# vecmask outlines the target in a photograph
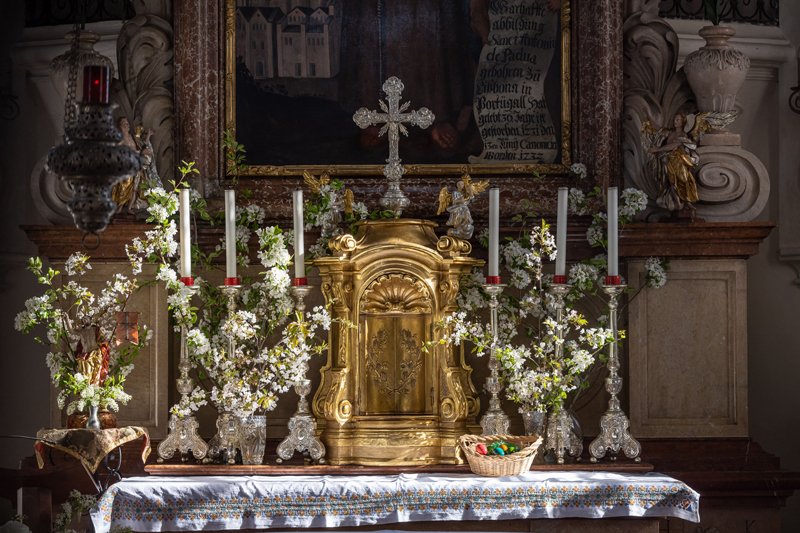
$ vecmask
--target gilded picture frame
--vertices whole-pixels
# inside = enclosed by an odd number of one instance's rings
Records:
[[[343,162],[330,163],[313,159],[293,161],[283,164],[278,164],[262,154],[258,144],[263,141],[269,143],[271,139],[281,140],[282,135],[250,135],[249,139],[244,133],[243,124],[237,124],[237,114],[244,112],[236,106],[243,106],[242,98],[237,98],[237,84],[245,82],[237,79],[237,56],[239,76],[244,62],[254,69],[247,81],[254,86],[255,74],[266,74],[259,65],[243,60],[247,55],[242,53],[242,22],[249,16],[248,22],[260,30],[270,23],[275,23],[275,17],[264,11],[256,16],[252,12],[244,13],[241,6],[237,6],[237,0],[225,0],[225,12],[224,17],[225,29],[224,58],[225,68],[224,91],[224,129],[231,131],[239,142],[245,145],[247,151],[246,168],[240,175],[255,176],[295,176],[307,171],[318,174],[324,172],[334,175],[359,176],[380,176],[384,167],[378,160],[373,163]],[[560,72],[559,86],[553,90],[559,94],[560,109],[550,115],[554,126],[541,131],[555,131],[555,158],[547,163],[537,160],[495,160],[480,156],[492,155],[487,147],[492,143],[483,142],[483,150],[469,159],[451,162],[436,162],[416,161],[408,157],[401,144],[400,156],[409,175],[454,175],[463,173],[503,175],[526,174],[565,175],[571,163],[573,143],[572,136],[571,89],[571,15],[570,0],[560,0],[560,7],[556,17],[559,25],[555,34],[557,52],[553,54],[551,60]],[[312,129],[319,128],[319,123],[312,114],[304,119],[300,117],[296,122],[299,131],[292,141],[304,154],[317,154],[314,144],[303,137],[302,128]],[[476,104],[483,95],[479,93],[481,85],[476,83],[471,109],[472,118],[482,141],[487,137],[477,124],[482,117],[477,109],[486,110],[489,106]],[[371,109],[376,109],[378,100],[384,97],[377,85],[364,93],[362,105]],[[502,101],[503,97],[509,95],[501,90],[499,97],[496,92],[491,94],[499,103],[498,107],[507,107],[513,99]],[[388,153],[385,144],[373,151],[372,157],[385,159]],[[254,39],[244,40],[244,48],[251,45],[256,49],[263,49],[264,43]],[[257,120],[267,122],[271,115],[267,109],[262,113],[256,113]],[[510,112],[498,118],[515,118],[522,115],[513,107]],[[513,141],[503,143],[517,153],[523,153]],[[335,128],[344,123],[342,113],[338,113]],[[481,57],[476,68],[475,79],[480,79]],[[314,80],[303,79],[296,82],[308,87]],[[278,112],[286,112],[285,104],[277,102]],[[347,136],[358,132],[351,119],[352,131],[348,129]],[[278,75],[280,66],[273,65],[273,72]],[[546,156],[553,153],[553,149],[540,152]],[[540,3],[551,5],[559,0],[544,1]],[[313,12],[305,9],[304,16],[311,17]],[[287,17],[293,13],[292,7],[282,16]],[[240,34],[239,48],[237,52],[237,29]],[[484,111],[488,119],[496,118],[489,115],[491,111]],[[285,98],[279,102],[287,102],[285,93],[278,95]],[[486,40],[481,54],[486,54]],[[494,152],[499,158],[504,152]],[[518,86],[509,85],[514,89],[520,90]],[[231,168],[226,168],[227,173],[231,175]],[[418,103],[412,99],[412,107]],[[552,149],[553,142],[546,144]],[[254,132],[252,123],[249,129]],[[437,4],[432,0],[429,4]],[[531,4],[539,5],[538,1]],[[412,21],[415,26],[418,21]],[[273,42],[278,40],[273,36]],[[546,146],[540,143],[536,146]]]

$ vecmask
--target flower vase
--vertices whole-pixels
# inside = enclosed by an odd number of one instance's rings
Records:
[[[562,407],[558,407],[553,410],[548,417],[545,444],[546,449],[552,451],[558,464],[563,464],[566,456],[579,460],[583,449],[583,437],[581,428],[575,415],[569,410]]]
[[[99,406],[89,406],[89,415],[86,424],[86,429],[101,429],[100,420],[98,416],[99,410]]]
[[[544,437],[546,433],[547,413],[544,411],[523,411],[522,416],[525,434],[528,435],[536,435]]]
[[[66,420],[66,428],[71,429],[86,428],[89,417],[88,413],[84,412],[70,414]],[[98,410],[98,418],[100,422],[101,429],[117,428],[117,419],[115,413],[105,410]]]
[[[734,28],[716,25],[700,28],[699,35],[706,41],[706,45],[686,57],[684,68],[688,82],[696,98],[699,111],[728,112],[734,110],[736,96],[744,81],[750,65],[750,59],[742,52],[729,46],[728,41],[735,33]]]
[[[246,465],[259,465],[263,463],[266,440],[266,415],[253,415],[240,418],[238,422],[238,441],[242,459],[242,463]]]

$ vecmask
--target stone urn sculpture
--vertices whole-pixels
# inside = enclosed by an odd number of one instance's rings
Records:
[[[692,90],[695,95],[700,112],[712,111],[721,113],[733,111],[737,94],[743,83],[750,65],[750,59],[742,52],[729,46],[727,41],[736,33],[732,27],[714,25],[702,27],[698,34],[707,41],[705,46],[687,56],[683,67]]]

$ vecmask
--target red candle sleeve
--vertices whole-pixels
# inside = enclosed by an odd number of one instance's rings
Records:
[[[110,80],[110,73],[108,67],[99,65],[88,65],[84,67],[83,86],[83,103],[90,103],[109,104]]]

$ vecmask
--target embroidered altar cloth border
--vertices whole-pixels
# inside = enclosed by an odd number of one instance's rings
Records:
[[[329,527],[373,525],[415,521],[536,519],[543,518],[670,517],[699,522],[699,494],[682,482],[659,473],[638,474],[546,471],[496,478],[489,478],[466,474],[409,474],[370,476],[325,476],[303,475],[266,477],[253,476],[143,477],[125,479],[109,488],[91,513],[96,533],[106,533],[118,526],[138,531],[212,530]]]

